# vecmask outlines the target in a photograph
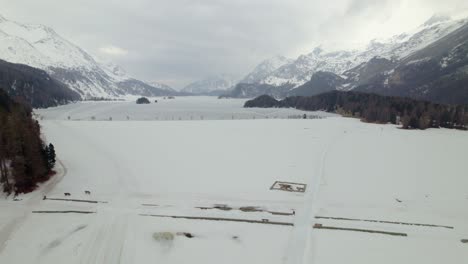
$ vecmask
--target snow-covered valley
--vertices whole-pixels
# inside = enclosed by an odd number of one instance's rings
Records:
[[[31,194],[0,199],[0,263],[317,263],[464,263],[468,257],[468,244],[461,241],[468,238],[468,178],[465,164],[468,132],[442,129],[421,131],[402,130],[392,125],[365,124],[357,120],[324,113],[307,113],[325,118],[317,119],[287,119],[292,116],[300,116],[305,112],[292,109],[243,109],[244,100],[234,99],[223,100],[207,97],[181,97],[174,100],[159,99],[157,104],[137,105],[133,102],[85,102],[36,111],[46,140],[54,143],[60,161],[57,165],[57,175]],[[305,192],[273,188],[276,181],[307,185]],[[163,239],[155,239],[161,233],[173,235]],[[362,230],[383,232],[369,233]]]

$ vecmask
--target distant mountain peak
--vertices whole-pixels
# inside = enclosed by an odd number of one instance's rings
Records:
[[[246,76],[245,76],[243,80],[241,80],[241,83],[254,83],[258,82],[269,75],[276,70],[282,66],[293,62],[294,60],[291,59],[284,56],[278,55],[275,56],[270,58],[263,61],[255,67],[253,71]]]
[[[315,48],[314,49],[312,52],[312,54],[317,55],[319,55],[324,52],[324,49],[320,46],[319,46]]]
[[[433,15],[422,25],[425,26],[431,26],[439,23],[446,22],[451,20],[451,17],[447,15],[443,14],[437,14],[437,13]]]
[[[176,92],[176,90],[175,90],[171,87],[158,81],[154,81],[154,80],[152,81],[146,81],[146,83],[156,88],[161,89],[165,91],[174,92]]]
[[[199,81],[194,82],[186,86],[182,91],[184,92],[196,94],[209,94],[216,91],[225,91],[233,87],[236,83],[238,79],[233,76],[226,74],[220,74],[205,78]]]

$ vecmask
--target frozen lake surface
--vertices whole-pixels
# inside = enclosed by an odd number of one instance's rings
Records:
[[[37,111],[45,119],[51,119],[92,120],[125,120],[143,120],[147,121],[182,120],[221,120],[244,119],[253,119],[297,118],[308,112],[292,109],[242,108],[247,99],[218,99],[215,97],[201,97],[178,97],[174,99],[152,98],[150,104],[137,104],[133,101],[99,102],[80,102],[55,108],[43,109]],[[315,113],[322,116],[333,116],[331,114],[323,113]],[[157,103],[153,102],[157,99]]]
[[[206,97],[191,97],[147,105],[136,105],[132,102],[86,102],[37,111],[45,138],[55,145],[60,161],[57,166],[58,175],[31,194],[0,199],[0,263],[234,263],[258,264],[309,263],[351,263],[416,264],[465,263],[468,258],[468,245],[460,241],[468,238],[468,180],[466,168],[467,132],[443,129],[420,131],[405,131],[391,125],[375,125],[323,113],[308,113],[328,117],[321,119],[286,119],[291,115],[299,115],[304,112],[290,109],[242,109],[243,100],[222,100]],[[192,121],[188,119],[157,123],[156,114],[162,120],[166,117],[203,115],[206,120]],[[297,192],[287,188],[287,183],[307,185],[305,192]],[[270,189],[277,181],[283,182],[283,189]],[[360,232],[355,230],[373,230],[381,233]],[[100,121],[112,116],[114,121]],[[156,239],[163,233],[167,239]]]

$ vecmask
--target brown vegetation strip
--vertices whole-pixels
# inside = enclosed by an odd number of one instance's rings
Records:
[[[354,221],[369,222],[378,223],[391,224],[406,225],[415,226],[434,227],[441,228],[454,229],[454,227],[450,226],[438,225],[430,224],[410,223],[405,222],[387,221],[381,220],[361,219],[348,218],[338,217],[331,217],[317,216],[314,218],[319,219],[328,219],[335,220]]]
[[[263,209],[256,207],[250,206],[246,206],[248,207],[241,207],[237,210],[248,213],[253,212],[265,212],[269,213],[273,215],[278,215],[289,216],[294,215],[294,213],[282,212],[267,211]],[[215,207],[194,207],[201,210],[209,210],[216,209],[226,211],[232,210],[234,208],[228,207],[222,207],[219,206]]]
[[[99,201],[87,200],[71,199],[55,198],[48,198],[44,199],[47,200],[64,201],[77,202],[88,203],[107,203],[109,202],[103,201]]]
[[[167,218],[184,219],[195,220],[199,220],[220,221],[241,222],[249,223],[262,224],[275,225],[290,226],[294,226],[294,224],[293,223],[281,222],[265,221],[259,220],[252,220],[242,219],[228,218],[206,217],[183,216],[158,215],[144,214],[140,214],[140,216],[156,217]]]
[[[84,214],[93,214],[97,212],[85,211],[78,211],[68,210],[66,211],[32,211],[32,213],[43,214],[65,214],[69,213]]]
[[[348,228],[336,227],[319,225],[315,225],[314,228],[315,229],[322,229],[335,230],[346,231],[363,232],[368,233],[381,234],[395,236],[400,236],[407,237],[407,234],[405,233],[389,232],[385,231],[373,230],[362,229],[352,228]]]
[[[281,212],[267,211],[269,213],[273,215],[277,215],[290,216],[295,214],[293,213]]]

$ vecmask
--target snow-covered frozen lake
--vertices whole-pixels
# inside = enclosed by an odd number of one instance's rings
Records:
[[[468,237],[468,174],[466,168],[467,132],[451,130],[404,131],[391,125],[366,124],[357,120],[320,113],[325,119],[286,119],[290,115],[299,115],[304,112],[290,109],[242,109],[243,100],[222,100],[206,97],[191,97],[144,106],[128,102],[81,103],[38,111],[45,138],[55,145],[60,162],[57,176],[34,193],[18,197],[20,201],[0,198],[0,263],[269,263],[393,263],[465,263],[468,258],[468,245],[460,242]],[[270,189],[276,181],[307,184],[305,193]],[[318,223],[325,227],[372,230],[406,235],[399,235],[313,228]],[[181,116],[204,115],[204,120],[192,121],[188,118],[174,118],[175,122],[158,122],[153,116],[158,115],[160,121],[177,114]],[[169,231],[175,238],[166,240],[155,240],[153,234]],[[100,121],[111,115],[114,121]],[[189,233],[195,237],[190,238],[181,233]]]
[[[126,121],[130,120],[149,121],[194,120],[221,120],[244,119],[272,119],[294,117],[302,116],[306,112],[293,109],[256,109],[242,108],[247,99],[217,99],[216,97],[202,96],[197,97],[177,97],[174,99],[150,98],[151,104],[143,104],[139,105],[133,100],[109,102],[80,102],[55,108],[43,109],[37,111],[45,119],[82,120],[121,120]],[[319,115],[331,116],[331,114],[323,113],[319,113]],[[158,103],[154,103],[156,99]]]

